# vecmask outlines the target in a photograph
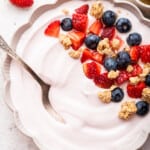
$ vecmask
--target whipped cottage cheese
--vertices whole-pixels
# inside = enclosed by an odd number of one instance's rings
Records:
[[[118,114],[122,103],[111,103],[108,105],[99,101],[97,94],[99,91],[104,90],[98,87],[84,75],[81,62],[73,59],[68,55],[59,41],[59,39],[45,36],[44,31],[48,24],[53,20],[60,19],[66,17],[62,12],[62,8],[67,8],[71,14],[75,8],[80,6],[85,2],[81,1],[71,1],[65,3],[59,7],[48,11],[41,15],[27,31],[23,33],[19,41],[16,49],[18,54],[40,75],[42,79],[51,85],[51,88],[49,92],[49,98],[56,111],[66,120],[66,124],[62,124],[49,115],[43,107],[41,97],[41,89],[37,82],[33,80],[31,76],[20,66],[16,62],[12,61],[10,69],[11,86],[10,91],[12,101],[19,114],[23,125],[35,140],[43,144],[44,150],[123,150],[133,150],[137,140],[143,140],[147,137],[143,137],[143,126],[150,126],[150,120],[148,123],[149,114],[143,118],[140,118],[136,116],[131,120],[126,122],[119,119]],[[144,44],[148,44],[148,39],[150,32],[149,28],[139,21],[137,17],[127,10],[115,6],[108,1],[102,1],[106,10],[110,9],[116,12],[120,12],[117,17],[128,17],[132,22],[133,27],[131,32],[136,31],[142,34]],[[121,38],[125,41],[127,34],[120,34]],[[124,100],[128,100],[130,99],[125,92]],[[91,4],[92,0],[85,3]],[[92,22],[93,17],[90,17],[90,21]]]

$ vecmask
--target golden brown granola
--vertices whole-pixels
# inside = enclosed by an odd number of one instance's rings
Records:
[[[119,40],[116,38],[115,37],[112,41],[111,45],[113,50],[118,50],[120,47],[120,40]]]
[[[72,51],[68,51],[70,52],[68,53],[70,57],[72,57],[74,59],[79,59],[81,55],[81,50],[76,51],[74,50],[70,50]]]
[[[141,77],[140,79],[137,75],[136,77],[130,77],[129,80],[132,85],[134,85],[138,84],[141,80]]]
[[[95,17],[96,19],[100,19],[102,16],[104,7],[102,3],[99,1],[93,3],[90,11],[90,15]]]
[[[102,92],[99,92],[98,95],[99,99],[104,103],[110,103],[111,101],[111,91],[106,91]]]
[[[142,73],[139,75],[141,78],[145,78],[150,72],[150,64],[148,63],[144,65]]]
[[[132,65],[128,65],[127,69],[126,69],[128,73],[129,71],[129,73],[133,71],[133,69],[134,69]]]
[[[119,75],[119,71],[117,70],[118,71],[111,70],[108,74],[108,78],[111,79],[116,79]]]
[[[142,92],[142,100],[147,101],[149,104],[150,102],[150,88],[144,88]]]
[[[127,120],[131,118],[137,111],[137,109],[136,105],[134,101],[127,101],[123,103],[122,103],[120,112],[119,113],[119,118],[125,120]]]

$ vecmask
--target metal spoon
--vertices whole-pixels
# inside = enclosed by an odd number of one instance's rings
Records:
[[[0,37],[0,48],[5,52],[13,59],[18,62],[21,66],[25,68],[28,73],[30,73],[31,76],[38,82],[41,87],[42,93],[42,101],[45,108],[56,120],[61,122],[64,123],[65,123],[64,119],[56,112],[52,106],[48,97],[48,95],[51,85],[50,85],[46,83],[35,73],[31,67],[27,64],[17,55],[15,51],[10,48],[6,42],[2,37],[1,35]]]

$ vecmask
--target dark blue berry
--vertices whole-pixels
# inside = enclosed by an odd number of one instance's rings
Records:
[[[117,20],[119,21],[116,22],[116,29],[121,33],[126,33],[130,31],[132,27],[132,25],[129,19],[125,18],[121,18]]]
[[[104,62],[104,66],[108,71],[113,70],[117,70],[117,62],[115,58],[107,57],[109,58],[105,58]]]
[[[150,86],[150,75],[149,73],[146,77],[145,82],[147,86]]]
[[[117,59],[117,68],[120,69],[126,69],[127,66],[131,63],[131,59],[129,54],[127,53],[129,52],[122,51],[118,53],[117,57],[116,61]]]
[[[149,104],[145,101],[140,101],[136,103],[137,111],[137,115],[141,116],[145,116],[149,111]]]
[[[133,33],[129,34],[129,36],[127,38],[127,42],[129,46],[131,46],[140,45],[142,41],[142,38],[140,34],[138,33]]]
[[[105,11],[102,16],[102,20],[105,25],[109,27],[114,25],[114,24],[116,20],[117,16],[113,11],[109,10],[107,11]]]
[[[111,100],[114,102],[119,102],[123,99],[124,95],[124,93],[122,89],[118,87],[114,89],[111,91]]]
[[[87,36],[85,40],[85,44],[89,49],[96,50],[98,44],[100,40],[100,37],[94,34],[91,34]]]
[[[61,26],[64,31],[68,31],[72,30],[73,26],[72,24],[72,20],[69,18],[64,18],[61,22]]]

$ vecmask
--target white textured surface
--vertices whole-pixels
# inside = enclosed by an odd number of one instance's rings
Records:
[[[0,98],[0,149],[3,150],[37,150],[36,146],[33,143],[31,139],[24,136],[17,130],[14,124],[13,117],[12,113],[9,110],[6,106],[3,100],[2,96]],[[1,0],[0,5],[0,11],[1,9],[0,18],[1,22],[0,27],[0,33],[10,44],[10,40],[13,34],[17,28],[26,22],[33,11],[34,9],[43,3],[44,3],[49,0],[44,0],[40,2],[40,0],[36,0],[34,5],[32,8],[23,10],[12,6],[7,0]],[[2,95],[3,82],[3,80],[0,73],[0,82],[2,83],[0,86],[0,95]],[[0,53],[0,59],[3,60],[3,56],[1,52]],[[142,149],[145,150],[149,150],[148,144],[147,144],[146,148]]]

